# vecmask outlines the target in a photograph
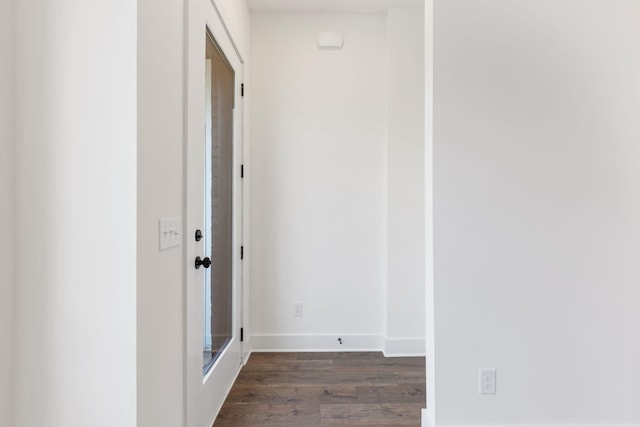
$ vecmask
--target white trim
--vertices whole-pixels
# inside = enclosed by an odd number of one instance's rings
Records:
[[[228,38],[241,64],[244,65],[245,62],[242,54],[239,49],[231,32],[217,3],[217,0],[210,0],[210,2],[217,15]]]
[[[348,1],[340,0],[248,0],[248,4],[249,8],[252,13],[325,13],[348,14],[384,14],[390,8],[422,8],[423,4],[422,0],[352,0]]]
[[[447,424],[446,427],[640,427],[640,424],[569,424],[547,423],[526,424],[508,423],[503,423],[501,424]],[[429,417],[426,409],[422,409],[422,427],[436,427],[436,425]]]
[[[239,375],[241,371],[242,366],[239,366],[234,376],[233,380],[229,385],[225,393],[224,394],[224,398],[219,402],[218,406],[213,415],[213,417],[210,421],[208,425],[214,426],[213,425],[229,394],[236,382]]]
[[[246,366],[252,353],[253,352],[249,351],[245,353],[244,352],[242,362],[242,366]]]
[[[520,424],[502,423],[504,424],[449,424],[445,427],[640,427],[640,424],[560,424],[556,423]],[[436,427],[435,423],[431,418],[426,408],[422,410],[421,427]]]
[[[251,348],[253,352],[268,352],[327,351],[382,351],[383,339],[382,335],[349,335],[337,333],[333,334],[294,335],[284,334],[275,334],[251,335]],[[338,343],[338,338],[342,339],[343,344]]]
[[[421,427],[435,427],[435,423],[433,421],[430,417],[428,412],[426,408],[422,409],[422,414]]]
[[[383,352],[384,352],[385,357],[425,357],[425,341],[424,337],[415,337],[413,338],[389,338],[385,339]]]
[[[569,424],[547,423],[526,424],[506,423],[501,424],[447,424],[446,427],[640,427],[640,424]],[[427,416],[427,424],[424,424],[425,419],[424,417],[422,427],[436,427],[435,423],[430,425]]]
[[[437,375],[436,362],[436,334],[435,313],[436,309],[435,300],[436,290],[434,280],[434,218],[433,185],[434,168],[433,159],[433,122],[434,104],[433,100],[434,90],[434,78],[433,74],[434,64],[434,0],[424,0],[425,12],[425,121],[425,229],[425,345],[427,378],[426,379],[426,405],[429,410],[429,418],[432,423],[431,427],[435,426],[434,419],[437,420],[437,391],[435,379]]]

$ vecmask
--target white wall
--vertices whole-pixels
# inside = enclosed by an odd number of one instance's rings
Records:
[[[14,293],[14,239],[15,222],[14,214],[15,204],[14,181],[13,105],[12,89],[13,85],[13,30],[12,5],[9,0],[0,0],[0,222],[1,226],[0,231],[0,379],[0,426],[11,426],[12,422],[10,417],[12,393],[13,362],[13,321]]]
[[[106,5],[67,0],[54,6],[39,0],[27,0],[17,6],[17,153],[18,233],[22,236],[18,249],[16,420],[14,426],[183,426],[184,360],[183,253],[180,249],[159,253],[157,237],[159,217],[181,217],[183,206],[183,5],[117,2]],[[236,2],[222,11],[246,59],[248,55],[248,13],[245,2]],[[5,91],[5,51],[3,43],[1,89]],[[3,134],[2,160],[11,160]],[[2,208],[11,195],[2,186]],[[9,118],[2,104],[2,119]]]
[[[422,9],[389,9],[387,16],[388,113],[387,168],[387,288],[386,299],[387,317],[385,354],[424,354],[425,314],[425,296],[424,203],[425,199],[424,158],[424,14]]]
[[[15,119],[17,187],[17,232],[16,353],[16,427],[136,426],[136,332],[135,328],[136,278],[136,4],[125,0],[104,2],[80,0],[22,0],[16,3],[16,98]]]
[[[184,12],[182,2],[163,2],[138,0],[138,87],[138,152],[137,175],[138,188],[137,209],[137,338],[137,395],[138,427],[182,426],[184,422],[184,288],[184,256],[182,246],[160,251],[158,236],[159,218],[183,218],[183,114]]]
[[[342,348],[379,347],[384,324],[385,214],[386,60],[386,20],[384,15],[257,14],[252,16],[252,74],[251,221],[251,331],[254,348],[338,348],[337,336],[346,339]],[[319,51],[315,45],[318,31],[342,31],[346,40],[342,51]],[[304,318],[293,318],[292,301],[304,301]]]
[[[640,3],[634,0],[544,0],[525,2],[506,0],[437,0],[435,12],[435,200],[435,312],[437,425],[561,424],[614,426],[619,424],[640,425],[640,341],[637,334],[640,321],[640,170],[637,163],[640,158],[640,55]],[[478,396],[478,368],[497,367],[497,396]]]

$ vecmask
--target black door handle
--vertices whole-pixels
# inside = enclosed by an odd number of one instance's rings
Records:
[[[209,257],[204,257],[206,258],[202,259],[198,256],[195,260],[195,268],[198,269],[202,266],[206,269],[208,269],[211,265],[211,261]]]

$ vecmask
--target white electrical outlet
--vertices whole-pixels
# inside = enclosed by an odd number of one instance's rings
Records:
[[[299,301],[294,301],[293,304],[293,316],[296,317],[303,317],[303,302]]]
[[[163,250],[180,245],[181,239],[179,221],[178,219],[159,219],[159,242],[160,250]]]
[[[487,394],[491,395],[496,394],[496,368],[483,368],[479,370],[479,394]]]

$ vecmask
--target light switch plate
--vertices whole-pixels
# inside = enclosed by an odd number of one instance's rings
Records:
[[[168,219],[159,219],[159,242],[160,250],[164,250],[173,247],[180,246],[181,240],[181,234],[179,220],[177,219],[172,218]]]

